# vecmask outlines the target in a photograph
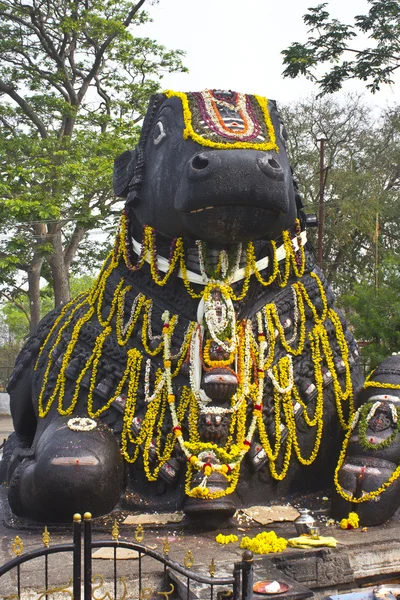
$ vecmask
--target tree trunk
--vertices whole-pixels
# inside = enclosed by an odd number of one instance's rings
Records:
[[[43,257],[37,254],[34,254],[32,261],[28,269],[28,294],[30,309],[30,329],[31,333],[35,330],[40,320],[40,310],[41,306],[40,293],[40,278],[43,261]]]
[[[47,258],[52,274],[54,295],[55,307],[57,307],[64,304],[70,300],[69,274],[64,262],[64,255],[63,251],[61,231],[59,230],[52,234],[53,253]]]

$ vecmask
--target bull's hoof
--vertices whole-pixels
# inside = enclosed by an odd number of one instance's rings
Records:
[[[343,465],[339,473],[339,483],[343,491],[351,497],[361,498],[380,488],[384,482],[389,480],[397,465],[388,461],[371,457],[362,457],[352,456],[351,461],[347,460]],[[358,513],[361,526],[378,526],[391,519],[399,506],[400,486],[399,478],[376,497],[362,502],[349,502],[336,492],[332,500],[332,516],[337,519],[345,518],[351,510]]]
[[[10,467],[10,462],[15,452],[21,452],[25,449],[31,447],[32,440],[23,436],[19,435],[14,431],[7,439],[3,448],[3,452],[2,457],[0,461],[0,483],[6,482],[7,478],[7,473]]]
[[[34,447],[34,457],[21,457],[22,461],[14,468],[9,481],[9,501],[12,511],[19,516],[45,522],[69,522],[75,512],[83,513],[89,511],[94,517],[106,514],[113,510],[118,502],[124,487],[124,468],[119,446],[112,432],[100,425],[89,431],[72,430],[68,427],[66,419],[55,419],[43,432]]]

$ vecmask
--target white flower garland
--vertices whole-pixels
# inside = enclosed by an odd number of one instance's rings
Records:
[[[131,307],[130,316],[126,324],[123,326],[122,331],[122,336],[124,337],[129,329],[133,321],[134,316],[139,299],[140,299],[145,296],[141,293],[139,293],[134,299]]]
[[[293,364],[291,355],[285,354],[289,361],[289,381],[288,385],[284,388],[281,387],[275,377],[274,377],[272,369],[267,369],[267,373],[272,382],[275,389],[281,394],[285,394],[289,393],[292,389],[294,384],[294,379]]]
[[[150,375],[151,359],[147,359],[145,369],[145,383],[144,387],[145,397],[145,403],[149,403],[153,401],[158,395],[161,391],[165,384],[166,378],[165,372],[158,383],[155,387],[152,395],[150,395]]]
[[[294,307],[293,328],[293,333],[290,339],[286,339],[286,343],[290,344],[294,342],[296,339],[298,335],[298,323],[300,314],[299,311],[298,306],[297,295],[295,290],[293,286],[291,286],[292,296],[293,294]]]
[[[254,135],[255,125],[248,112],[246,95],[242,93],[237,93],[236,99],[236,104],[234,108],[235,112],[244,115],[247,120],[247,125],[246,136],[252,137]],[[218,120],[215,111],[215,100],[209,90],[206,90],[201,93],[207,112],[217,130],[221,132],[221,124]],[[240,128],[238,131],[232,131],[230,128],[228,132],[224,126],[223,131],[224,135],[233,139],[241,140],[243,136],[243,132]],[[218,105],[228,108],[228,110],[232,110],[232,105],[225,101],[218,99]]]
[[[376,401],[372,406],[366,418],[367,423],[372,419],[376,412],[378,408],[382,403],[380,401]]]
[[[246,278],[247,272],[245,267],[239,268],[241,260],[241,245],[239,245],[236,264],[232,267],[231,274],[225,283],[236,283]],[[203,275],[185,268],[185,275],[180,268],[176,275],[182,279],[186,277],[189,282],[201,285],[207,285],[210,281],[208,277],[204,278]],[[170,267],[170,261],[161,255],[157,255],[157,266],[158,270],[167,273]],[[300,236],[296,236],[291,240],[294,251],[297,252],[299,248],[299,237],[303,247],[307,241],[307,236],[306,231],[302,231]],[[269,264],[269,257],[265,257],[256,262],[256,267],[259,272],[267,268]],[[286,251],[283,244],[276,249],[276,260],[279,262],[286,258]],[[131,242],[133,250],[140,257],[143,245],[132,237]],[[146,262],[151,263],[150,251],[146,251],[144,258]]]
[[[360,416],[361,408],[363,407],[359,407],[355,413],[352,420],[350,427],[351,430],[354,430],[358,423]]]
[[[152,341],[157,341],[162,339],[162,335],[154,335],[152,329],[152,317],[153,303],[150,303],[147,316],[148,316],[147,323],[147,332],[148,338]]]
[[[204,302],[204,319],[207,325],[210,335],[214,341],[228,353],[234,352],[236,348],[236,317],[235,312],[231,298],[227,296],[223,289],[217,286],[211,292],[209,297]],[[229,326],[231,333],[231,339],[230,344],[219,337]]]
[[[75,417],[68,420],[67,425],[70,430],[76,431],[80,431],[84,432],[94,430],[97,426],[97,422],[89,417]]]

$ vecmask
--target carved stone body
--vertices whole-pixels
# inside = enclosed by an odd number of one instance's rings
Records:
[[[120,500],[132,510],[171,510],[182,508],[188,513],[232,514],[239,506],[271,502],[290,493],[320,489],[329,486],[342,442],[342,427],[349,425],[353,392],[362,385],[356,344],[340,313],[334,307],[333,297],[306,241],[306,222],[285,150],[285,132],[274,102],[231,92],[209,91],[198,94],[167,93],[152,97],[138,147],[116,159],[114,182],[116,195],[128,199],[113,253],[109,256],[92,291],[46,317],[20,353],[9,387],[15,432],[6,444],[10,504],[14,513],[39,520],[69,520],[74,512],[88,510],[95,515],[108,513]]]

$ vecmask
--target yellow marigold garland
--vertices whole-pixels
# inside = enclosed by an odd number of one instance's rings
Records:
[[[94,312],[94,308],[90,307],[87,313],[79,319],[73,329],[71,339],[63,358],[61,366],[54,389],[47,403],[45,408],[43,408],[42,401],[47,384],[48,373],[51,365],[50,360],[44,376],[43,383],[39,396],[38,402],[39,412],[39,416],[46,416],[48,413],[55,399],[59,396],[59,400],[58,409],[62,411],[61,414],[67,415],[73,413],[73,405],[68,409],[63,409],[62,406],[64,396],[65,378],[65,370],[67,367],[74,348],[77,342],[79,333],[84,323],[90,319]]]
[[[145,226],[144,233],[144,238],[146,246],[149,250],[148,251],[150,262],[150,268],[153,281],[160,286],[164,286],[167,282],[181,258],[184,257],[184,250],[182,238],[178,238],[176,242],[175,250],[171,259],[168,270],[162,278],[160,278],[157,263],[157,256],[153,250],[153,237],[155,234],[154,230],[149,226]]]
[[[72,300],[65,304],[60,313],[54,322],[41,346],[38,355],[34,368],[36,370],[43,351],[54,332],[63,320],[68,310],[72,308],[72,314],[70,315],[71,319],[70,319],[63,323],[63,330],[67,326],[75,313],[87,300],[88,292],[83,292],[78,295]],[[81,304],[81,298],[83,301]],[[54,344],[53,348],[56,346]]]
[[[251,242],[248,244],[246,253],[249,264],[255,276],[261,285],[265,287],[269,286],[276,278],[278,274],[279,270],[279,264],[276,255],[276,245],[275,241],[271,241],[271,245],[273,252],[273,266],[272,271],[270,277],[266,280],[262,277],[257,267],[254,248],[254,244]]]
[[[217,285],[228,296],[234,301],[238,302],[245,298],[249,288],[251,276],[254,274],[262,286],[267,286],[277,280],[281,287],[286,287],[289,278],[291,265],[295,277],[301,277],[305,272],[305,259],[304,248],[299,240],[300,265],[297,264],[296,255],[289,231],[284,231],[282,235],[283,246],[285,250],[284,276],[280,272],[279,265],[276,255],[276,243],[272,240],[271,245],[273,250],[272,267],[272,273],[268,279],[264,280],[259,271],[255,260],[254,245],[250,241],[246,248],[246,257],[245,274],[240,291],[234,292],[228,275],[224,280],[212,281],[199,292],[195,292],[188,278],[185,260],[183,238],[177,238],[166,273],[160,278],[157,262],[157,253],[155,245],[155,231],[150,227],[145,225],[144,232],[142,251],[136,265],[132,265],[127,248],[127,218],[124,214],[121,219],[119,234],[117,241],[116,250],[112,256],[111,263],[113,264],[118,257],[123,256],[126,266],[133,271],[142,267],[148,258],[152,280],[161,287],[167,284],[173,272],[179,267],[184,285],[189,296],[194,299],[200,299]],[[299,230],[300,224],[298,218],[295,225]],[[300,240],[300,236],[296,237]]]
[[[53,362],[53,352],[60,342],[63,333],[71,322],[76,312],[83,306],[87,304],[87,299],[86,295],[81,302],[78,301],[68,316],[62,324],[59,330],[55,341],[48,353],[48,360],[44,375],[41,389],[39,394],[38,403],[38,411],[39,417],[43,418],[48,414],[55,397],[56,391],[55,389],[47,402],[45,408],[43,405],[43,400],[46,388],[47,388],[49,375]],[[40,356],[49,340],[51,336],[49,334],[40,350],[39,357],[34,368],[37,369]],[[53,327],[53,332],[61,322],[61,314]]]
[[[246,346],[244,340],[245,322],[239,326],[238,365],[239,395],[248,398],[235,409],[231,421],[228,439],[224,449],[212,443],[201,443],[197,426],[198,416],[198,405],[190,389],[184,387],[175,411],[179,423],[187,416],[189,439],[184,442],[185,449],[193,454],[188,464],[185,488],[187,495],[196,497],[217,498],[233,492],[236,487],[243,458],[248,451],[253,433],[246,433],[247,403],[253,399],[254,407],[252,422],[267,455],[272,476],[277,480],[283,480],[288,470],[293,449],[301,464],[311,464],[317,455],[321,441],[323,422],[323,384],[321,371],[323,355],[332,375],[339,418],[344,428],[348,427],[341,410],[341,402],[350,400],[352,391],[347,345],[339,317],[328,305],[322,283],[316,274],[310,273],[317,283],[323,308],[321,314],[317,312],[302,282],[293,283],[299,314],[296,346],[288,344],[275,304],[266,305],[263,310],[269,344],[266,358],[259,350],[258,343],[251,337]],[[176,426],[162,443],[162,425],[165,419],[166,407],[175,401],[167,385],[168,377],[161,386],[164,373],[168,372],[170,378],[177,376],[185,359],[196,324],[189,324],[179,351],[175,356],[176,366],[172,371],[171,357],[164,361],[164,370],[159,370],[153,387],[160,390],[149,403],[138,434],[134,435],[131,430],[136,408],[137,393],[143,358],[138,349],[128,349],[126,368],[113,396],[101,407],[95,410],[93,406],[93,394],[97,381],[97,370],[107,336],[115,329],[119,345],[125,346],[133,332],[139,317],[143,312],[142,337],[143,347],[148,355],[154,356],[170,345],[177,319],[176,314],[169,320],[168,327],[156,349],[150,348],[147,337],[151,335],[151,316],[152,302],[141,293],[135,298],[128,324],[124,325],[124,311],[126,296],[131,289],[122,279],[117,283],[107,317],[103,316],[104,297],[108,278],[118,265],[122,255],[127,260],[123,234],[126,222],[122,221],[120,237],[115,252],[109,255],[91,292],[63,308],[40,350],[42,354],[52,335],[57,331],[56,339],[50,350],[39,399],[39,416],[45,417],[58,396],[58,411],[65,416],[72,413],[78,400],[80,384],[85,374],[91,370],[88,398],[88,415],[93,418],[99,418],[128,386],[122,433],[122,454],[129,463],[135,462],[142,448],[145,474],[150,481],[156,481],[160,469],[170,457],[177,439],[182,440],[182,429]],[[285,394],[274,389],[275,439],[273,447],[266,431],[258,398],[263,387],[264,371],[272,368],[273,377],[283,389],[288,386],[291,361],[288,355],[297,356],[304,350],[306,330],[305,303],[310,308],[314,321],[313,329],[309,332],[317,393],[314,414],[311,418],[295,384]],[[65,372],[72,357],[81,329],[95,312],[102,329],[95,342],[92,353],[77,377],[69,406],[63,406],[66,380]],[[214,470],[221,473],[227,478],[227,489],[211,493],[205,484],[191,488],[193,473],[202,468],[197,456],[206,450],[212,450],[221,463],[203,467],[207,478]],[[43,399],[52,363],[52,354],[77,311],[84,308],[86,312],[75,323],[52,394],[44,407]],[[316,427],[316,437],[313,450],[308,458],[302,456],[297,436],[297,427],[292,408],[294,401],[303,407],[303,418],[308,427]],[[344,390],[340,386],[327,333],[323,323],[327,318],[331,319],[346,371]],[[234,300],[246,294],[252,272],[258,277],[250,247],[244,283],[240,293],[235,296],[229,283],[218,283],[221,293]],[[288,279],[291,263],[295,274],[299,278],[304,270],[305,260],[298,267],[290,235],[284,236],[286,259],[283,280]],[[171,274],[179,262],[183,273],[185,268],[182,249],[178,244],[167,274]],[[289,354],[273,366],[276,345],[275,328],[281,345]],[[159,285],[164,285],[168,277],[159,278],[154,253],[151,263],[152,276]],[[281,407],[283,411],[287,433],[283,455],[281,450]],[[206,299],[217,283],[212,282],[202,291]],[[150,457],[150,448],[154,449],[158,462],[154,465]],[[147,231],[144,242],[149,246],[152,233]],[[245,347],[252,353],[250,362],[245,357]],[[206,346],[204,359],[210,362]],[[228,358],[230,364],[234,359],[233,355]],[[245,371],[247,384],[244,389]],[[115,316],[115,325],[110,325]]]
[[[343,442],[342,448],[334,474],[334,482],[337,492],[346,500],[351,503],[357,503],[357,504],[372,500],[381,494],[393,483],[400,477],[400,465],[395,469],[389,479],[385,482],[376,490],[368,492],[363,492],[362,497],[356,497],[348,493],[344,490],[339,482],[339,472],[345,461],[349,441],[352,434],[352,430],[350,427]]]
[[[106,327],[101,334],[97,337],[94,348],[92,353],[78,377],[76,381],[73,397],[72,397],[69,408],[65,411],[62,410],[63,391],[60,389],[60,404],[58,410],[60,414],[72,414],[78,400],[81,381],[91,366],[92,370],[88,395],[88,415],[92,418],[99,416],[92,411],[92,400],[93,392],[96,382],[97,366],[102,354],[102,351],[106,338],[112,331],[111,327]],[[99,414],[104,411],[102,409]]]
[[[278,315],[277,309],[274,303],[269,304],[264,307],[267,319],[270,319],[277,330],[279,335],[281,344],[288,353],[297,356],[301,355],[304,350],[306,328],[305,327],[306,319],[304,309],[304,305],[301,296],[298,296],[299,301],[298,306],[300,314],[300,334],[298,337],[297,346],[295,349],[287,343],[285,333]]]
[[[131,286],[126,286],[119,294],[115,329],[118,343],[121,346],[125,346],[131,337],[132,335],[143,307],[146,301],[144,294],[138,294],[136,308],[130,320],[129,325],[124,332],[124,310],[126,294],[131,290]]]
[[[215,360],[211,359],[210,354],[210,348],[212,341],[210,337],[206,342],[203,348],[203,355],[204,361],[208,366],[213,367],[218,367],[229,366],[233,362],[234,358],[234,352],[232,351],[227,359],[219,360]]]
[[[372,381],[370,380],[371,376],[375,373],[374,369],[367,377],[366,379],[363,387],[366,388],[373,387],[383,389],[385,388],[390,389],[400,389],[400,384],[393,384],[384,382]]]

